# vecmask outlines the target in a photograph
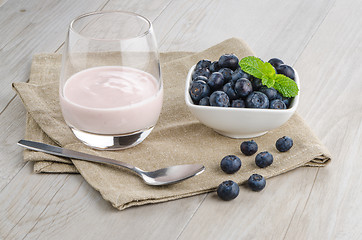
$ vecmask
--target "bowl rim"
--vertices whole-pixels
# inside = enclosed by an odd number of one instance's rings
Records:
[[[190,69],[187,76],[185,86],[185,101],[187,106],[190,107],[197,109],[197,108],[202,109],[212,109],[216,111],[221,111],[225,112],[230,111],[251,112],[249,113],[256,112],[274,112],[272,113],[279,112],[279,111],[283,113],[292,112],[296,111],[296,109],[299,103],[300,93],[301,92],[300,81],[298,73],[295,68],[292,67],[295,73],[295,81],[297,84],[299,91],[297,96],[293,99],[292,103],[292,107],[287,109],[269,109],[249,108],[245,108],[223,107],[219,107],[209,106],[197,105],[193,103],[189,93],[189,88],[191,81],[191,76],[195,67],[197,67],[195,63]]]

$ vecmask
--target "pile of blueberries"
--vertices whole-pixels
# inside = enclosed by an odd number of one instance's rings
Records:
[[[231,200],[237,197],[239,193],[239,188],[238,184],[231,180],[222,182],[217,189],[217,194],[220,199],[227,201]],[[220,166],[223,171],[228,174],[232,174],[237,172],[241,167],[242,163],[239,157],[233,155],[229,155],[224,157],[221,161]],[[261,191],[266,186],[266,182],[265,178],[261,175],[257,174],[252,174],[248,180],[247,183],[251,190],[256,191]],[[273,162],[273,155],[267,151],[265,151],[257,154],[255,158],[255,163],[258,167],[263,168],[270,166]],[[258,151],[258,144],[253,140],[245,141],[240,145],[240,149],[243,154],[247,156],[250,156],[254,154]],[[287,136],[284,136],[276,141],[275,147],[281,152],[285,152],[289,150],[293,145],[293,139]]]
[[[261,79],[255,77],[241,70],[238,57],[233,54],[225,54],[220,57],[218,61],[211,62],[210,60],[200,60],[196,65],[192,75],[192,81],[189,89],[189,93],[194,104],[198,105],[211,106],[245,108],[260,108],[285,109],[289,107],[292,99],[281,95],[276,89],[267,87],[263,85]],[[295,74],[293,68],[286,64],[281,60],[277,58],[273,58],[268,61],[275,69],[276,73],[284,75],[294,80]]]

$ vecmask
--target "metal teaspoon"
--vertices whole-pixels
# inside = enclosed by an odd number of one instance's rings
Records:
[[[66,157],[92,162],[114,165],[126,168],[134,172],[143,179],[146,184],[153,185],[166,185],[176,183],[184,180],[199,174],[203,172],[206,168],[201,164],[191,164],[171,166],[153,171],[148,172],[124,162],[112,159],[97,156],[75,151],[50,145],[38,142],[26,140],[20,140],[17,144],[28,149],[43,152],[57,156]]]

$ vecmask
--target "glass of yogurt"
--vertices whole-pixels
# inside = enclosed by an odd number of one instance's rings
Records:
[[[76,137],[85,144],[93,148],[110,150],[115,149],[125,149],[141,143],[150,133],[158,121],[162,106],[163,94],[163,85],[161,75],[157,45],[151,22],[146,18],[135,13],[118,11],[110,11],[108,12],[95,12],[82,15],[71,22],[64,48],[59,88],[60,104],[64,120],[71,129]]]

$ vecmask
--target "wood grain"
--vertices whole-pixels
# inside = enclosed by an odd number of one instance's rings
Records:
[[[26,112],[19,98],[20,97],[16,97],[8,107],[6,112],[0,115],[0,132],[2,133],[0,136],[0,192],[12,179],[19,171],[20,169],[24,167],[25,163],[22,159],[23,157],[23,149],[22,149],[16,145],[16,142],[22,138],[23,138],[24,134],[25,118]]]
[[[319,170],[308,200],[304,206],[298,206],[296,213],[292,220],[286,237],[290,239],[296,236],[306,239],[314,238],[337,239],[362,239],[362,208],[360,204],[362,197],[362,191],[358,185],[362,182],[362,178],[359,170],[362,166],[362,162],[360,161],[362,140],[362,103],[360,93],[362,89],[361,75],[362,71],[360,66],[362,47],[362,20],[360,16],[362,9],[362,1],[337,1],[311,40],[308,46],[298,60],[296,65],[304,73],[305,85],[303,89],[311,98],[304,98],[301,104],[301,110],[305,115],[314,130],[330,149],[335,159],[332,166]]]
[[[362,213],[361,170],[362,102],[360,95],[362,88],[360,63],[362,59],[362,2],[358,0],[344,1],[340,0],[250,1],[210,1],[164,0],[150,2],[145,0],[130,1],[110,0],[53,2],[42,0],[30,1],[14,0],[0,1],[0,75],[2,79],[0,83],[0,202],[0,239],[244,239],[362,239]],[[114,9],[135,11],[144,15],[153,21],[161,51],[200,51],[230,37],[240,37],[247,41],[258,56],[266,60],[271,57],[280,57],[287,63],[295,66],[302,80],[302,94],[298,111],[333,155],[333,162],[325,168],[302,168],[268,180],[266,189],[258,193],[252,192],[242,185],[239,197],[230,202],[222,202],[212,193],[170,202],[133,208],[121,212],[114,210],[80,175],[33,174],[31,164],[23,163],[21,149],[14,144],[24,135],[25,111],[19,99],[11,89],[11,81],[27,81],[32,54],[42,52],[55,52],[62,46],[69,21],[79,14],[99,9]]]

